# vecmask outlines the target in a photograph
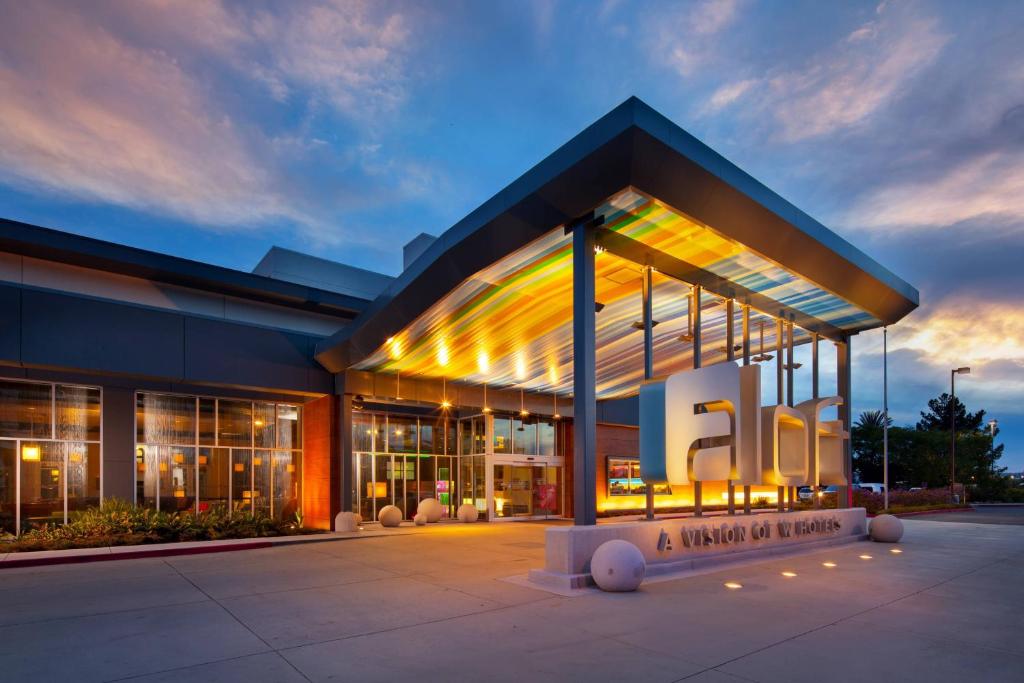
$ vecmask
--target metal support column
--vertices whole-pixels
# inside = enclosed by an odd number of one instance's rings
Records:
[[[851,355],[851,336],[846,336],[843,342],[837,344],[837,389],[842,402],[838,409],[838,416],[844,430],[848,435],[851,428],[851,398],[852,394]],[[839,488],[837,492],[837,508],[850,508],[852,489],[852,454],[850,440],[848,437],[844,442],[844,475],[848,485]]]
[[[579,525],[596,525],[596,380],[595,249],[594,232],[589,226],[577,225],[573,230],[573,309],[574,449],[574,524]]]
[[[727,362],[733,362],[735,359],[735,347],[734,333],[735,323],[734,319],[735,311],[735,305],[734,300],[730,298],[726,302],[726,358]],[[735,515],[735,482],[730,478],[727,482],[727,507],[729,515]],[[739,454],[734,452],[732,466],[734,469],[736,465],[735,459]],[[735,428],[739,430],[739,424]]]
[[[702,289],[700,285],[693,285],[690,304],[693,321],[693,339],[692,343],[693,369],[699,369],[702,364],[701,301]],[[694,500],[694,516],[699,517],[703,516],[702,507],[702,482],[695,480],[693,484]]]
[[[812,333],[811,343],[812,365],[812,398],[816,399],[820,396],[819,377],[819,344],[820,338],[817,333]],[[815,467],[815,475],[811,484],[813,505],[815,509],[820,509],[821,505],[821,500],[818,490],[820,476],[816,464]]]
[[[776,352],[775,356],[776,364],[776,376],[777,398],[776,403],[781,405],[785,402],[784,389],[784,378],[783,373],[784,367],[784,329],[782,317],[776,319],[775,329],[776,347]],[[785,499],[786,487],[782,486],[777,486],[777,511],[782,513],[785,509]]]
[[[652,296],[653,288],[653,268],[649,266],[644,266],[642,282],[642,313],[644,340],[644,379],[649,381],[653,376],[653,300]],[[645,484],[646,520],[654,520],[654,486]]]
[[[750,366],[750,306],[745,304],[742,307],[742,361],[744,366]],[[743,511],[746,516],[752,514],[751,505],[751,487],[748,485],[744,485],[743,490],[744,501],[743,502]],[[760,468],[760,462],[756,465]]]
[[[791,407],[795,406],[794,393],[794,325],[792,321],[786,322],[786,348],[787,352],[786,371],[786,387],[787,406]],[[796,487],[788,486],[788,508],[791,512],[795,510]]]

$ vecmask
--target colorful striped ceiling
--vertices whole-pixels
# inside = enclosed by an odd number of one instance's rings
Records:
[[[355,368],[400,374],[406,377],[428,377],[563,394],[572,393],[572,239],[559,227],[524,248],[506,256],[459,285]],[[872,320],[870,315],[648,197],[627,188],[609,200],[596,211],[605,217],[604,226],[840,328],[859,327]],[[597,395],[602,399],[635,394],[643,378],[642,331],[632,325],[641,319],[641,271],[638,265],[605,252],[596,255],[596,299],[605,306],[597,315]],[[692,367],[692,345],[680,339],[688,329],[689,285],[655,273],[653,294],[655,375],[664,375]],[[724,299],[706,292],[701,301],[704,364],[725,358],[726,310]],[[757,354],[762,323],[766,350],[775,353],[775,320],[757,311],[751,311],[752,354]],[[797,329],[795,343],[808,341],[808,333]],[[740,341],[740,317],[737,305],[735,340]]]

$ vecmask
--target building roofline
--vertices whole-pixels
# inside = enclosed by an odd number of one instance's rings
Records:
[[[364,358],[469,276],[547,232],[580,216],[625,187],[632,186],[657,198],[865,310],[887,325],[894,323],[918,306],[919,296],[916,289],[637,98],[633,96],[609,112],[447,230],[344,330],[317,344],[317,358],[328,370],[339,371]]]
[[[268,303],[287,306],[347,319],[353,318],[368,305],[366,300],[329,291],[192,260],[119,244],[7,219],[0,218],[0,251],[145,279]]]

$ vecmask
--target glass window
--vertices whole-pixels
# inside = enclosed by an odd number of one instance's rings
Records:
[[[21,511],[22,529],[34,528],[48,524],[58,524],[64,522],[64,454],[57,442],[32,442],[22,441],[21,446]]]
[[[253,455],[253,485],[252,498],[255,511],[268,515],[271,513],[270,502],[272,491],[271,473],[272,467],[271,451],[265,450],[254,450]]]
[[[55,397],[56,417],[56,438],[60,440],[75,441],[98,441],[100,437],[100,390],[92,388],[57,385]]]
[[[538,421],[538,455],[545,456],[554,456],[557,454],[556,449],[556,421],[552,418],[540,418]]]
[[[98,443],[76,443],[68,442],[61,444],[66,454],[67,460],[67,486],[68,508],[69,512],[97,506],[100,501],[100,447]]]
[[[196,437],[196,399],[192,397],[147,393],[139,393],[137,397],[137,440],[142,443],[155,444],[194,444]]]
[[[473,440],[473,444],[471,453],[476,454],[482,454],[486,452],[486,417],[482,415],[472,418]]]
[[[211,398],[199,398],[199,444],[210,446],[216,445],[216,400]]]
[[[473,452],[473,441],[472,420],[468,419],[463,419],[459,421],[460,442],[460,454],[467,455]]]
[[[373,435],[372,414],[355,412],[353,415],[353,432],[352,436],[353,446],[353,450],[357,452],[367,452],[372,451],[372,439]]]
[[[418,427],[416,418],[389,415],[387,419],[388,429],[387,451],[393,453],[416,453],[418,446]]]
[[[200,448],[197,461],[198,475],[198,482],[199,512],[205,512],[218,508],[227,509],[229,504],[229,492],[230,450],[222,448]]]
[[[364,453],[358,455],[359,487],[358,493],[359,503],[359,512],[363,519],[367,521],[376,520],[374,507],[375,491],[375,485],[372,472],[374,456]]]
[[[13,440],[0,440],[0,533],[17,533],[16,523],[17,483],[16,479],[17,473],[17,442]]]
[[[220,399],[218,403],[218,446],[235,446],[248,447],[252,445],[252,403],[247,401],[237,401]]]
[[[299,484],[301,480],[301,455],[292,451],[275,451],[272,455],[273,459],[272,474],[272,510],[275,517],[285,521],[293,519],[300,506],[300,497]]]
[[[169,512],[195,510],[195,449],[191,447],[165,446],[159,448],[158,476],[159,480],[159,509]]]
[[[424,453],[434,453],[435,426],[436,422],[428,418],[423,418],[420,423],[419,428],[419,452]],[[443,439],[443,434],[439,431],[437,435]]]
[[[495,415],[493,420],[494,426],[494,453],[512,453],[512,424],[509,416],[499,415]]]
[[[276,424],[275,405],[272,403],[255,403],[253,407],[253,419],[254,445],[258,448],[273,448],[276,444]]]
[[[513,420],[513,452],[516,454],[522,454],[535,455],[537,452],[537,428],[536,419],[531,416],[516,416]]]
[[[277,422],[277,447],[283,449],[302,449],[302,412],[299,406],[283,404],[278,404],[276,408]]]
[[[231,449],[231,483],[232,511],[237,512],[252,511],[252,451],[247,449]]]
[[[7,381],[0,381],[0,436],[16,438],[52,438],[52,402],[51,397],[52,385]]]

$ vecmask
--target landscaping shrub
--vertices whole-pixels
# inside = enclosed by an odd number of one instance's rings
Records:
[[[283,521],[272,518],[262,513],[235,512],[230,515],[221,507],[197,514],[190,512],[165,512],[139,507],[120,499],[107,499],[100,507],[72,512],[68,524],[49,525],[28,531],[18,539],[1,546],[6,551],[51,550],[58,549],[224,539],[253,538],[288,535],[306,532],[298,520]]]

